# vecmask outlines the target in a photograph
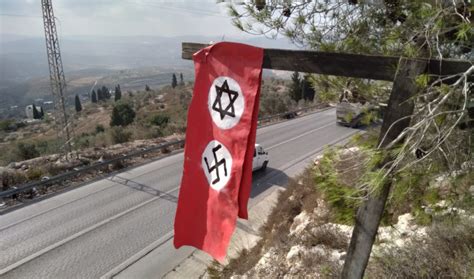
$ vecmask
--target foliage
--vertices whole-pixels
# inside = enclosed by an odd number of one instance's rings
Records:
[[[315,90],[311,83],[311,75],[306,73],[301,81],[301,84],[302,96],[304,100],[309,101],[313,101],[315,96]]]
[[[100,101],[105,101],[111,98],[110,90],[105,86],[103,86],[97,90],[97,99],[100,103]]]
[[[290,95],[293,100],[297,102],[301,99],[302,99],[302,95],[301,82],[299,74],[296,70],[292,75],[291,78],[292,83],[290,89]]]
[[[248,33],[264,35],[270,37],[281,35],[288,37],[293,43],[307,48],[328,51],[393,55],[410,55],[417,56],[424,51],[446,57],[456,57],[460,54],[469,53],[472,48],[474,33],[468,19],[472,16],[472,3],[467,1],[448,1],[406,0],[394,1],[382,0],[369,2],[340,0],[335,1],[317,0],[315,1],[273,1],[259,9],[250,1],[242,5],[229,5],[229,12],[236,27]]]
[[[38,157],[40,154],[36,147],[35,143],[19,142],[16,147],[17,153],[20,159],[22,160],[26,160]]]
[[[27,175],[28,180],[38,180],[46,173],[45,170],[39,167],[34,167],[36,168],[29,169],[26,173],[26,177]]]
[[[182,73],[180,73],[180,80],[179,84],[180,86],[184,86],[185,85],[184,78]]]
[[[453,223],[442,223],[432,227],[427,231],[428,237],[421,236],[409,241],[402,247],[387,247],[372,257],[367,269],[366,274],[367,278],[472,278],[474,268],[474,264],[473,260],[474,256],[474,226],[471,221],[464,220]]]
[[[32,105],[33,111],[33,119],[41,119],[42,117],[41,112],[40,114],[40,110],[39,112],[37,108],[34,104]]]
[[[134,121],[136,113],[135,112],[130,104],[119,102],[114,105],[112,112],[110,125],[113,126],[126,126],[130,124]]]
[[[131,139],[132,133],[123,129],[124,128],[118,127],[113,127],[110,129],[110,133],[112,141],[114,144],[118,144],[122,143],[127,142]]]
[[[148,91],[146,92],[151,91],[151,89],[146,83],[145,87],[145,91]]]
[[[279,84],[279,80],[270,80],[268,81],[262,82],[261,90],[260,103],[260,108],[259,115],[260,117],[269,115],[273,115],[287,112],[294,109],[296,106],[296,101],[292,100],[285,84]]]
[[[12,119],[7,119],[3,120],[0,120],[0,131],[6,131],[4,132],[10,131],[15,129],[14,127],[15,121]]]
[[[150,123],[153,125],[159,126],[160,128],[164,128],[168,125],[170,118],[168,115],[160,114],[156,114],[150,118]]]
[[[98,102],[97,95],[95,90],[93,90],[91,96],[91,101],[92,103],[96,103]]]
[[[95,131],[96,134],[104,132],[105,130],[104,126],[100,124],[98,124],[97,126],[96,124]]]
[[[76,95],[75,98],[75,108],[76,112],[78,112],[82,111],[82,106],[78,95]]]
[[[171,85],[173,89],[174,88],[178,85],[177,78],[175,73],[173,73],[172,77],[172,81]]]
[[[115,92],[114,99],[116,102],[122,98],[122,94],[121,89],[119,83],[115,88]]]
[[[335,149],[327,149],[319,163],[315,169],[314,178],[317,189],[322,192],[325,199],[332,209],[334,222],[345,224],[353,224],[355,218],[355,214],[358,207],[361,195],[356,186],[357,177],[352,175],[352,184],[343,183],[340,178],[339,172],[348,172],[348,169],[337,170],[336,167],[337,163],[340,159]]]

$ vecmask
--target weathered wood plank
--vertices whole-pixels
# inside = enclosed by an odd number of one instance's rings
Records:
[[[342,272],[341,278],[346,279],[363,278],[364,273],[384,210],[385,205],[391,186],[390,178],[383,186],[379,195],[369,197],[367,201],[359,208],[356,218],[356,222]],[[387,112],[384,117],[379,140],[380,147],[383,148],[396,138],[410,123],[410,118],[397,122],[400,119],[409,116],[413,113],[414,105],[413,96],[417,93],[417,88],[415,80],[418,75],[426,71],[428,65],[428,61],[419,59],[418,60],[401,58],[399,71],[397,73],[394,82],[388,105]]]
[[[314,51],[274,49],[264,49],[264,55],[263,68],[269,69],[304,72],[319,74],[379,80],[393,81],[397,68],[399,57],[389,56],[378,56],[354,54],[322,52]],[[471,66],[472,62],[455,60],[443,60],[441,64],[439,60],[434,59],[424,60],[428,63],[427,72],[434,75],[453,75],[461,73],[465,71]],[[185,42],[182,45],[182,59],[192,59],[192,54],[207,46],[208,44],[191,43]],[[474,81],[474,76],[469,79]]]

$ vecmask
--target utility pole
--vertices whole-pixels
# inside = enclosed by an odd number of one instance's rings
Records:
[[[52,4],[52,0],[41,0],[43,16],[47,53],[50,75],[50,81],[54,104],[54,115],[59,137],[63,138],[66,153],[71,152],[71,143],[72,139],[71,134],[72,130],[66,109],[65,93],[66,89],[66,83],[60,51],[59,43],[53,10]]]

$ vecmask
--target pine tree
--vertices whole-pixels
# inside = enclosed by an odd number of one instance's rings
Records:
[[[102,86],[103,100],[110,99],[111,97],[110,91],[109,90],[106,86]]]
[[[178,85],[177,82],[177,78],[175,74],[173,72],[172,79],[172,85],[171,83],[172,88],[174,88]]]
[[[309,101],[314,101],[315,91],[310,81],[309,82],[310,74],[305,74],[305,75],[301,82],[301,86],[304,100]]]
[[[291,77],[292,81],[292,83],[290,89],[290,96],[294,101],[298,102],[302,97],[302,82],[299,75],[299,72],[295,71]]]
[[[43,119],[44,118],[44,114],[43,107],[40,107],[40,118]]]
[[[76,112],[78,112],[82,111],[82,107],[79,96],[77,94],[75,97],[75,108]]]
[[[145,87],[145,91],[151,91],[151,89],[147,84]]]
[[[33,103],[32,107],[33,105],[33,119],[40,119],[40,114],[35,105]]]
[[[117,101],[121,99],[122,95],[119,83],[115,88],[115,101]]]
[[[98,102],[97,98],[97,94],[96,93],[94,89],[91,95],[91,101],[92,103],[96,103]]]
[[[180,73],[180,84],[178,85],[183,86],[185,85],[183,75],[184,74]]]

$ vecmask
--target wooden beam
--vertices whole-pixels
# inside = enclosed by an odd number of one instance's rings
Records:
[[[371,196],[359,209],[357,213],[355,226],[353,232],[342,273],[341,278],[346,279],[358,279],[363,278],[364,272],[370,256],[372,247],[376,236],[380,221],[383,215],[386,201],[391,187],[391,181],[389,178],[378,195]],[[387,111],[384,118],[379,139],[380,148],[383,148],[396,138],[411,123],[409,118],[402,121],[397,120],[412,115],[414,108],[414,101],[412,97],[417,93],[416,77],[426,71],[428,61],[420,59],[408,59],[400,58],[400,68],[396,75],[390,96]],[[391,160],[388,157],[386,161]]]
[[[319,74],[349,77],[377,80],[393,81],[396,73],[400,57],[390,56],[381,56],[354,54],[296,50],[274,49],[264,49],[264,55],[263,68],[278,70],[295,71]],[[473,62],[456,60],[442,60],[442,64],[439,60],[433,59],[422,59],[428,64],[427,73],[435,75],[455,75],[464,72],[471,66]],[[182,59],[192,59],[193,54],[203,48],[209,46],[208,44],[182,42]],[[474,77],[470,77],[469,80],[474,81]]]

